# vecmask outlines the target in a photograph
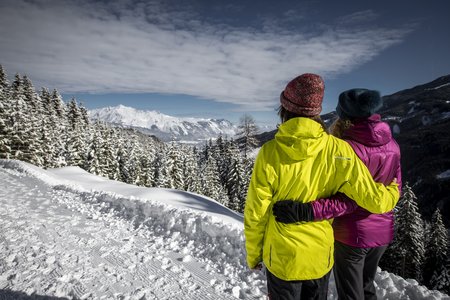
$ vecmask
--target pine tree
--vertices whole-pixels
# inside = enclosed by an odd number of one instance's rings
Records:
[[[7,79],[7,75],[2,65],[0,63],[0,94],[2,93],[6,93],[8,89],[9,84]]]
[[[152,163],[155,158],[155,156],[154,149],[150,143],[146,143],[148,144],[144,145],[144,149],[141,158],[141,167],[142,165],[141,171],[142,173],[141,178],[141,182],[143,186],[148,187],[152,187],[156,184],[155,183],[154,173],[152,169]]]
[[[201,192],[201,186],[199,170],[199,165],[198,161],[199,159],[196,147],[193,147],[187,150],[184,156],[184,167],[183,171],[184,183],[184,190],[200,194]]]
[[[120,138],[120,142],[117,146],[117,154],[116,152],[117,157],[118,169],[114,174],[115,179],[123,182],[127,182],[127,178],[129,177],[128,162],[127,144],[128,140],[124,138]]]
[[[412,278],[420,282],[422,281],[422,267],[425,253],[424,242],[424,226],[417,206],[416,197],[409,185],[405,184],[403,188],[403,195],[400,200],[395,213],[395,237],[393,242],[388,249],[382,259],[384,261],[380,265],[386,270],[397,274],[405,278]]]
[[[30,79],[25,75],[22,79],[22,98],[25,102],[23,107],[26,118],[22,120],[24,122],[21,128],[23,131],[21,134],[25,142],[20,159],[42,167],[42,142],[40,139],[40,133],[39,129],[41,122],[42,103],[40,97],[38,96]]]
[[[86,129],[88,125],[89,127],[90,122],[88,112],[86,108],[84,107],[82,103],[80,103],[79,108],[79,109],[81,116],[82,121],[83,119],[82,125],[84,129]]]
[[[106,169],[106,175],[109,179],[116,180],[120,180],[120,169],[119,154],[119,150],[123,145],[123,138],[120,134],[117,129],[109,127],[105,132],[103,136],[104,138],[104,147],[103,149],[106,160],[105,159]]]
[[[58,152],[57,146],[59,139],[59,131],[58,133],[60,127],[59,120],[53,107],[52,100],[52,96],[46,88],[42,88],[40,93],[40,97],[42,102],[42,106],[46,108],[42,110],[41,118],[42,116],[43,121],[40,135],[42,140],[43,150],[43,163],[44,167],[51,168],[58,166],[57,162]]]
[[[202,172],[203,177],[202,178],[202,194],[213,199],[226,206],[228,205],[229,200],[226,192],[220,181],[220,177],[218,169],[217,163],[213,155],[209,155],[204,169]]]
[[[29,109],[28,111],[32,113],[33,116],[39,116],[41,113],[43,108],[42,106],[42,102],[39,96],[36,92],[34,87],[30,79],[25,75],[22,77],[23,87],[24,99]]]
[[[184,186],[183,167],[183,163],[184,159],[181,154],[178,148],[172,142],[168,149],[167,158],[167,165],[169,178],[168,179],[169,183],[169,187],[175,189],[183,190]]]
[[[448,260],[447,260],[438,265],[437,268],[431,278],[429,285],[431,289],[439,290],[447,294],[450,294],[450,264]]]
[[[242,184],[244,177],[244,173],[242,161],[237,145],[232,141],[227,144],[225,152],[226,152],[225,156],[227,159],[226,163],[227,167],[226,181],[225,188],[226,188],[229,200],[229,204],[228,207],[234,210],[243,213],[245,199],[241,198],[243,186]]]
[[[67,105],[66,111],[67,115],[68,126],[71,131],[75,131],[81,127],[84,121],[81,114],[80,110],[76,101],[75,98],[72,98]]]
[[[9,95],[11,103],[11,120],[12,134],[9,139],[11,147],[11,158],[20,159],[24,160],[27,143],[28,138],[26,134],[28,130],[29,125],[27,123],[26,108],[26,104],[24,100],[23,85],[22,79],[20,75],[16,74],[13,82],[11,86]]]
[[[247,197],[247,193],[251,178],[253,169],[254,161],[255,160],[250,159],[246,159],[244,158],[242,162],[243,176],[242,175],[241,187],[240,189],[241,193],[239,198],[241,202],[245,203],[246,197]]]
[[[42,165],[44,168],[48,168],[52,166],[53,164],[53,160],[52,162],[53,157],[52,153],[54,153],[53,142],[50,135],[48,130],[47,119],[43,118],[42,121],[40,128],[40,132],[39,136],[42,143],[42,156],[41,154]]]
[[[68,125],[67,130],[67,143],[66,147],[67,151],[65,158],[68,165],[83,167],[86,155],[86,133],[84,129],[84,122],[75,99],[73,97],[68,104],[66,108]]]
[[[10,120],[10,104],[3,92],[0,92],[0,159],[9,159],[11,155],[12,150],[11,149],[11,137],[13,133]]]
[[[426,251],[425,260],[423,271],[424,275],[423,277],[425,285],[429,286],[430,288],[435,289],[436,287],[431,284],[431,280],[433,275],[438,276],[442,273],[448,272],[446,270],[442,270],[442,268],[446,269],[446,265],[448,254],[448,248],[449,244],[447,231],[444,224],[442,220],[442,216],[439,209],[436,209],[432,217],[431,226],[427,235],[428,239],[426,247]],[[434,273],[439,272],[438,275]]]
[[[139,143],[135,140],[137,139],[132,139],[132,141],[130,145],[131,147],[128,151],[128,163],[129,177],[127,183],[138,185],[141,185],[141,162],[140,158],[142,155],[142,150]]]
[[[170,188],[169,175],[167,160],[166,150],[163,146],[163,148],[158,151],[157,151],[155,159],[152,164],[152,168],[154,173],[155,183],[155,187],[166,188]]]
[[[64,103],[61,96],[58,91],[54,89],[50,97],[51,105],[50,103],[51,108],[50,108],[52,115],[51,126],[55,126],[52,129],[52,139],[54,142],[54,147],[55,151],[53,161],[55,167],[62,167],[67,165],[65,157],[67,152],[66,148],[67,142],[67,118]]]
[[[83,168],[89,172],[95,175],[104,176],[104,166],[102,166],[102,157],[101,159],[102,151],[103,139],[101,131],[101,127],[97,122],[96,126],[93,126],[93,131],[88,142],[86,157]]]
[[[9,91],[7,78],[2,66],[0,64],[0,159],[9,159],[12,153],[11,146],[11,138],[13,134],[11,113],[12,115],[12,103],[9,98]]]

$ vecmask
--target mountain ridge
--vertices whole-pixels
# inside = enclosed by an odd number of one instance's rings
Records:
[[[233,136],[236,134],[236,128],[230,121],[223,119],[191,118],[182,118],[166,115],[156,111],[146,110],[140,110],[122,105],[118,105],[98,109],[88,110],[89,116],[92,120],[98,120],[112,124],[116,126],[127,127],[133,128],[141,132],[149,135],[153,135],[164,141],[180,141],[197,142],[220,136],[218,135]]]

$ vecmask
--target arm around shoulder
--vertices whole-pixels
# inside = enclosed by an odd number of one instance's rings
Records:
[[[396,205],[399,199],[400,195],[398,188],[398,184],[394,182],[386,186],[380,183],[374,181],[371,174],[363,162],[358,158],[355,153],[350,154],[350,159],[344,171],[346,180],[339,189],[339,191],[345,194],[356,202],[360,206],[373,213],[379,214],[391,211]]]

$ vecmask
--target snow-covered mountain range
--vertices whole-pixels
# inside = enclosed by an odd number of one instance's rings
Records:
[[[139,110],[119,104],[119,106],[90,110],[89,115],[92,120],[97,120],[109,123],[118,126],[134,128],[146,134],[153,135],[164,141],[183,141],[196,142],[213,138],[217,138],[220,134],[224,136],[234,137],[236,133],[236,127],[230,122],[224,119],[179,118],[163,114],[156,111],[147,111]]]

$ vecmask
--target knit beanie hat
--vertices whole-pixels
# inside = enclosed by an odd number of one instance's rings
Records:
[[[358,88],[359,89],[352,89],[342,92],[339,96],[339,100],[336,109],[338,116],[342,119],[363,118],[367,118],[373,114],[382,107],[382,100],[378,91]]]
[[[310,117],[319,115],[322,109],[322,103],[324,92],[324,83],[321,77],[315,74],[307,73],[299,76],[290,81],[280,96],[281,105],[287,110],[302,116]]]

